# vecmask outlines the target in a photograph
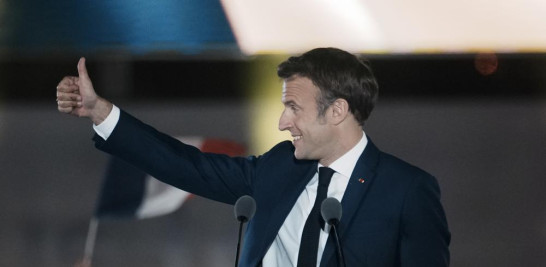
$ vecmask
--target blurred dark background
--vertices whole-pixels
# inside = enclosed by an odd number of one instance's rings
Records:
[[[479,60],[480,54],[470,54],[398,55],[361,55],[370,61],[381,87],[381,97],[398,98],[430,97],[443,99],[456,98],[543,98],[546,94],[544,87],[545,79],[546,54],[541,53],[529,54],[494,54],[497,66],[493,73],[483,75],[478,69],[489,62]],[[88,59],[88,68],[91,74],[102,76],[96,79],[111,81],[107,78],[112,78],[130,85],[123,89],[115,88],[104,90],[103,94],[118,97],[124,100],[153,99],[160,100],[176,98],[193,99],[241,99],[245,97],[245,74],[258,58],[214,58],[174,55],[167,59],[165,55],[159,58],[133,57],[128,56],[115,58],[93,53]],[[35,101],[51,99],[51,90],[46,90],[45,85],[49,85],[53,89],[64,75],[77,75],[75,64],[81,55],[58,58],[24,58],[6,59],[0,62],[0,71],[2,86],[2,97],[16,101]],[[275,74],[275,68],[270,72]]]
[[[249,107],[255,99],[249,97],[249,88],[257,65],[268,60],[268,55],[245,55],[240,51],[219,1],[36,1],[0,1],[0,261],[0,266],[72,266],[82,256],[89,220],[93,213],[108,159],[107,155],[95,150],[90,139],[93,133],[90,122],[57,113],[54,88],[64,75],[77,75],[76,64],[80,56],[87,56],[90,75],[99,94],[162,131],[174,135],[220,137],[246,144],[252,153],[262,153],[251,145],[253,123]],[[365,130],[381,149],[400,157],[434,174],[439,179],[452,236],[452,266],[544,266],[546,262],[546,198],[544,194],[546,166],[546,54],[539,52],[463,52],[452,53],[362,53],[371,63],[380,85],[380,100]],[[153,219],[106,221],[100,224],[93,262],[95,266],[226,266],[234,261],[237,229],[230,206],[194,197],[173,214]]]

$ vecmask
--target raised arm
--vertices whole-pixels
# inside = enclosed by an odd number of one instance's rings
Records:
[[[96,93],[88,74],[85,63],[85,58],[82,57],[79,61],[77,66],[78,72],[78,76],[65,76],[58,85],[56,93],[58,109],[60,112],[69,114],[80,117],[88,117],[96,125],[100,124],[108,115],[112,109],[112,103],[103,98],[99,97]]]

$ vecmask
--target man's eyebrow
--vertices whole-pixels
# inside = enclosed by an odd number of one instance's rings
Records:
[[[293,105],[298,106],[294,100],[289,100],[282,103],[286,106],[291,105]]]

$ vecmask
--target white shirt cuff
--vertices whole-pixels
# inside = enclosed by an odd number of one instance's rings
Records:
[[[110,113],[104,121],[98,125],[93,124],[93,128],[97,134],[105,140],[107,140],[110,135],[113,131],[119,120],[120,114],[120,110],[117,106],[113,105],[113,107]]]

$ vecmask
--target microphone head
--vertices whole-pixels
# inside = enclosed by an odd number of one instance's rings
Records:
[[[342,214],[342,207],[340,203],[336,198],[330,197],[329,197],[322,202],[321,207],[321,214],[324,221],[331,225],[337,225],[339,222],[341,218]]]
[[[254,215],[256,210],[256,205],[255,200],[251,197],[247,195],[240,197],[236,202],[234,207],[235,217],[238,221],[243,222],[249,221]]]

